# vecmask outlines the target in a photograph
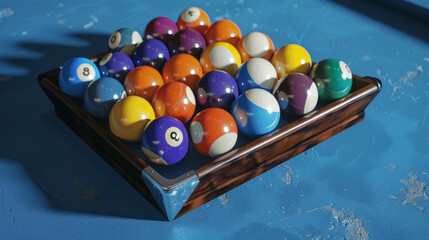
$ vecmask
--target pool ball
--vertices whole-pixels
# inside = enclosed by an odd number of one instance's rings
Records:
[[[116,31],[109,37],[108,44],[110,50],[113,51],[119,51],[131,56],[135,49],[138,44],[142,42],[142,38],[139,32],[129,28],[121,28]]]
[[[269,92],[263,89],[255,88],[256,89],[251,89],[240,95],[236,101],[232,104],[232,114],[236,121],[239,130],[245,134],[251,136],[256,136],[265,134],[270,132],[276,128],[280,119],[280,108],[278,103],[274,96]]]
[[[144,38],[147,39],[156,39],[161,40],[164,44],[168,44],[169,41],[174,34],[178,32],[177,24],[170,19],[166,17],[158,17],[153,19],[147,24],[147,25],[144,32]]]
[[[136,142],[141,140],[141,136],[144,129],[149,121],[155,119],[155,114],[152,107],[148,101],[138,96],[128,96],[114,104],[110,112],[109,117],[109,126],[113,134],[119,138],[127,141],[131,141]]]
[[[188,122],[192,117],[195,111],[196,106],[195,97],[190,87],[182,82],[174,82],[169,82],[160,87],[155,93],[152,101],[152,105],[156,115],[156,117],[169,116],[176,118],[183,123]]]
[[[236,143],[238,136],[237,124],[231,114],[224,110],[219,108],[207,108],[198,113],[193,119],[189,129],[192,142],[197,151],[206,156],[215,157],[230,151]]]
[[[150,39],[144,41],[138,45],[133,55],[133,59],[136,67],[145,65],[146,66],[151,66],[158,70],[161,73],[164,65],[170,57],[169,51],[166,45],[162,41],[155,39]]]
[[[141,142],[141,149],[148,159],[156,164],[167,165],[171,165],[180,161],[186,154],[188,150],[189,139],[187,131],[182,122],[172,117],[160,117],[148,123],[142,135]]]
[[[179,54],[171,57],[166,63],[164,67],[162,72],[162,76],[166,84],[167,83],[173,81],[179,81],[183,82],[190,87],[192,91],[196,91],[198,83],[200,79],[203,75],[202,68],[198,60],[194,56],[184,53]]]
[[[237,71],[235,77],[237,83],[241,94],[248,90],[254,88],[260,88],[271,92],[277,81],[277,74],[275,69],[272,64],[268,61],[262,58],[251,58],[242,65],[240,67]]]
[[[196,31],[190,29],[186,29],[178,32],[171,38],[168,44],[169,51],[171,56],[181,53],[186,53],[190,54],[199,60],[201,54],[206,47],[206,43],[204,38],[201,34]]]
[[[78,98],[82,98],[84,96],[86,89],[91,81],[100,78],[100,73],[96,65],[90,60],[86,58],[78,57],[69,60],[62,66],[58,77],[58,81],[60,89],[66,94],[72,97]]]
[[[134,69],[134,64],[130,57],[127,55],[121,52],[113,52],[105,54],[99,62],[99,67],[100,75],[103,77],[111,77],[116,79],[122,83],[123,83],[124,79],[129,72]]]
[[[102,77],[91,82],[86,90],[84,97],[84,109],[92,115],[96,117],[103,118],[107,118],[109,115],[111,109],[115,103],[126,96],[125,90],[121,83],[115,79],[110,77]]]
[[[319,97],[323,100],[334,100],[346,96],[350,91],[352,86],[353,80],[351,71],[347,64],[342,61],[334,59],[325,59],[314,66],[312,70],[309,75],[313,79],[317,86],[319,93]]]
[[[312,63],[311,58],[309,54],[306,49],[301,46],[294,44],[291,44],[284,46],[277,50],[273,55],[271,61],[277,72],[279,78],[280,78],[289,73],[299,73],[308,74],[311,69]]]
[[[234,76],[237,70],[241,64],[241,58],[236,48],[232,45],[228,43],[224,42],[217,42],[208,46],[203,52],[200,58],[200,62],[204,73],[215,70],[223,70],[227,72],[231,75]]]
[[[242,36],[239,27],[233,22],[229,20],[224,20],[224,19],[216,22],[209,27],[206,33],[206,41],[208,45],[210,45],[217,42],[226,42],[231,44],[235,46]]]
[[[238,87],[236,82],[234,78],[225,71],[218,70],[214,70],[207,73],[203,76],[198,84],[197,99],[200,105],[204,108],[212,107],[216,107],[224,109],[229,111],[231,105],[238,97]]]
[[[306,114],[310,112],[316,107],[318,100],[318,91],[316,85],[311,78],[301,73],[292,73],[286,75],[280,79],[278,83],[275,87],[273,91],[273,95],[277,100],[282,111],[288,114],[299,115]]]
[[[154,68],[150,66],[139,66],[134,69],[128,73],[124,81],[124,85],[127,95],[136,95],[141,97],[145,99],[150,102],[152,101],[153,95],[158,88],[164,84],[163,78],[159,72]]]
[[[263,58],[270,61],[273,54],[275,50],[274,45],[272,41],[266,34],[259,32],[251,32],[240,39],[236,46],[236,47],[240,54],[242,61],[244,62],[252,58],[257,57]]]
[[[210,26],[211,24],[209,17],[206,12],[201,9],[197,7],[190,7],[182,12],[178,19],[177,24],[179,30],[187,29],[191,29],[196,31],[200,33],[201,35],[205,35],[205,33]]]

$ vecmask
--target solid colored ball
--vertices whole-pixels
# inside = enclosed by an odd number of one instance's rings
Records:
[[[279,78],[280,78],[289,73],[299,73],[308,74],[311,69],[312,63],[311,58],[309,54],[306,49],[301,46],[294,44],[291,44],[284,46],[277,50],[273,55],[271,61],[277,72]]]
[[[113,53],[108,53],[105,55],[103,57],[99,62],[99,67],[100,75],[103,77],[111,77],[116,79],[122,83],[123,83],[124,79],[129,72],[134,69],[134,64],[130,57],[127,55],[121,52],[111,52]]]
[[[178,81],[183,82],[190,87],[192,91],[196,91],[198,83],[200,79],[203,75],[202,68],[198,60],[194,56],[185,53],[181,53],[171,57],[165,64],[162,72],[162,76],[166,84],[167,83],[173,81]]]
[[[160,40],[165,44],[167,44],[170,40],[173,35],[178,32],[177,24],[170,19],[166,17],[158,17],[153,19],[147,24],[147,25],[144,32],[144,38],[147,39],[156,39]]]
[[[255,88],[256,89],[251,89],[240,95],[236,101],[232,104],[232,113],[237,123],[238,129],[245,134],[251,136],[256,136],[265,134],[270,132],[276,128],[280,119],[280,108],[278,103],[274,96],[266,90]]]
[[[224,19],[216,22],[210,26],[206,33],[206,41],[208,45],[210,45],[217,42],[226,42],[231,44],[235,46],[242,36],[241,31],[237,25],[233,22],[229,20],[224,20]]]
[[[166,45],[162,41],[155,39],[150,39],[144,41],[138,45],[133,55],[133,59],[136,67],[139,66],[150,66],[156,69],[161,73],[164,65],[170,57],[169,51]]]
[[[170,116],[178,119],[183,123],[185,123],[191,119],[195,111],[196,106],[195,97],[190,87],[182,82],[177,82],[173,81],[165,84],[158,89],[155,93],[152,101],[152,105],[154,109],[155,113],[157,117]]]
[[[206,47],[206,43],[204,38],[201,34],[196,31],[190,29],[186,29],[178,32],[170,39],[168,46],[171,56],[181,53],[186,53],[190,54],[199,60],[201,54]]]
[[[234,78],[225,71],[218,70],[214,70],[207,73],[202,77],[198,85],[197,95],[197,99],[200,104],[203,108],[216,107],[224,109],[229,111],[232,103],[238,98],[239,92],[237,84]]]
[[[271,92],[277,81],[277,74],[275,69],[271,63],[265,59],[261,58],[251,58],[242,65],[240,67],[237,71],[235,77],[241,94],[248,90],[254,88],[260,88]]]
[[[237,44],[236,47],[240,54],[243,63],[244,62],[255,57],[263,58],[270,61],[272,56],[275,51],[274,45],[272,41],[266,34],[259,32],[251,32],[243,37]]]
[[[312,70],[309,75],[313,79],[317,86],[319,93],[319,97],[323,100],[333,100],[344,97],[350,92],[352,85],[353,81],[353,77],[350,69],[347,64],[342,61],[334,59],[325,59],[314,66]]]
[[[187,131],[183,123],[176,119],[171,117],[161,117],[149,122],[142,135],[141,142],[141,149],[148,159],[157,164],[166,165],[171,165],[176,163],[183,159],[187,152],[188,151],[189,139]]]
[[[200,58],[200,62],[204,73],[206,73],[215,70],[222,70],[228,72],[232,76],[234,76],[237,70],[241,65],[241,58],[236,48],[232,45],[228,43],[224,42],[217,42],[208,46],[203,52]]]
[[[100,78],[100,74],[99,70],[95,64],[90,60],[86,58],[78,57],[69,60],[62,66],[58,77],[58,81],[60,89],[66,94],[72,97],[79,98],[83,97],[87,88],[91,81]]]
[[[125,79],[124,84],[125,89],[128,95],[136,95],[141,97],[145,99],[150,102],[152,101],[153,95],[158,88],[164,84],[164,81],[160,73],[154,68],[150,66],[141,66],[136,68],[129,72]]]
[[[311,78],[301,73],[291,73],[281,78],[276,86],[273,91],[273,95],[277,100],[279,104],[281,110],[288,114],[299,115],[306,114],[314,110],[317,104],[318,100],[318,91],[316,85]]]
[[[209,17],[206,12],[201,9],[197,7],[190,7],[182,12],[178,19],[177,24],[179,30],[187,29],[191,29],[196,31],[200,33],[200,34],[204,36],[206,31],[210,27],[211,23]]]
[[[150,120],[155,119],[155,115],[154,111],[152,107],[148,101],[138,96],[127,96],[126,98],[122,99],[115,104],[112,108],[109,117],[109,125],[111,130],[114,135],[121,139],[128,141],[140,141],[144,129]]]
[[[208,108],[196,114],[190,125],[190,133],[192,142],[197,151],[206,156],[215,157],[223,154],[231,150],[236,143],[238,136],[237,124],[231,114],[224,110],[219,108]]]
[[[109,77],[102,77],[91,82],[86,90],[84,97],[84,109],[92,115],[96,117],[103,118],[107,118],[114,104],[121,99],[127,96],[124,88],[120,82],[113,78]]]
[[[113,51],[119,51],[131,56],[135,49],[137,45],[141,43],[142,42],[142,38],[139,32],[129,28],[121,28],[116,31],[109,37],[108,44],[110,50]]]

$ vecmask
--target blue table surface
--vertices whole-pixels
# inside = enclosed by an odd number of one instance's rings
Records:
[[[428,23],[380,3],[368,1],[322,0],[253,1],[245,0],[223,1],[132,1],[16,1],[4,0],[0,6],[0,239],[427,239],[429,235],[429,158],[429,38]],[[154,17],[163,16],[176,20],[183,9],[192,6],[199,6],[207,12],[213,22],[220,19],[230,19],[237,23],[243,34],[259,30],[270,36],[277,48],[290,43],[300,44],[308,50],[315,62],[331,57],[346,61],[354,74],[374,76],[383,80],[383,90],[367,108],[364,121],[173,221],[169,222],[146,200],[141,196],[55,115],[53,105],[36,82],[38,74],[62,65],[69,58],[80,56],[92,56],[106,50],[108,36],[118,28],[129,27],[143,32],[146,24]]]

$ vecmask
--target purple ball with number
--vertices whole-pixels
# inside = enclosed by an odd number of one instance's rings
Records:
[[[239,90],[236,82],[231,75],[224,71],[219,70],[215,70],[207,73],[202,77],[198,85],[197,96],[198,101],[203,108],[215,107],[222,108],[229,111],[231,104],[238,98],[238,94]]]
[[[201,54],[206,47],[206,43],[204,37],[198,32],[194,30],[189,29],[185,29],[178,32],[173,36],[169,42],[168,46],[171,56],[181,53],[187,53],[199,59]]]
[[[167,47],[162,41],[155,39],[144,40],[141,44],[140,43],[133,54],[133,59],[136,67],[141,66],[151,66],[158,70],[161,73],[164,65],[170,57],[170,55]]]
[[[111,77],[116,79],[122,83],[129,72],[134,69],[134,64],[129,56],[121,52],[111,52],[104,55],[98,63],[101,77]]]
[[[166,17],[158,17],[153,19],[152,19],[148,24],[145,29],[144,36],[145,39],[157,39],[163,41],[167,45],[169,41],[174,34],[178,32],[178,28],[175,22],[170,19]]]
[[[277,100],[282,111],[287,114],[300,115],[306,114],[312,111],[316,107],[318,100],[318,91],[316,85],[311,78],[306,75],[299,73],[291,73],[281,78],[276,85],[273,90],[273,94]]]

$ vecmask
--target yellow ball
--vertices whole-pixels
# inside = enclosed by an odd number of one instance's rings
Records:
[[[216,43],[209,45],[203,52],[200,58],[200,62],[204,73],[206,73],[215,70],[221,70],[225,71],[234,77],[235,73],[241,64],[241,58],[239,53],[237,49],[232,45],[228,43],[224,42],[216,42]]]
[[[140,141],[142,133],[149,121],[155,119],[155,114],[153,109],[150,103],[146,100],[138,96],[129,96],[115,103],[112,109],[109,116],[109,124],[110,128],[114,135],[124,140],[131,141]]]
[[[289,44],[278,49],[274,54],[271,60],[271,62],[275,68],[279,79],[280,78],[289,73],[300,73],[307,74],[311,69],[312,63],[311,58],[309,54],[306,49],[301,46],[294,44]]]

